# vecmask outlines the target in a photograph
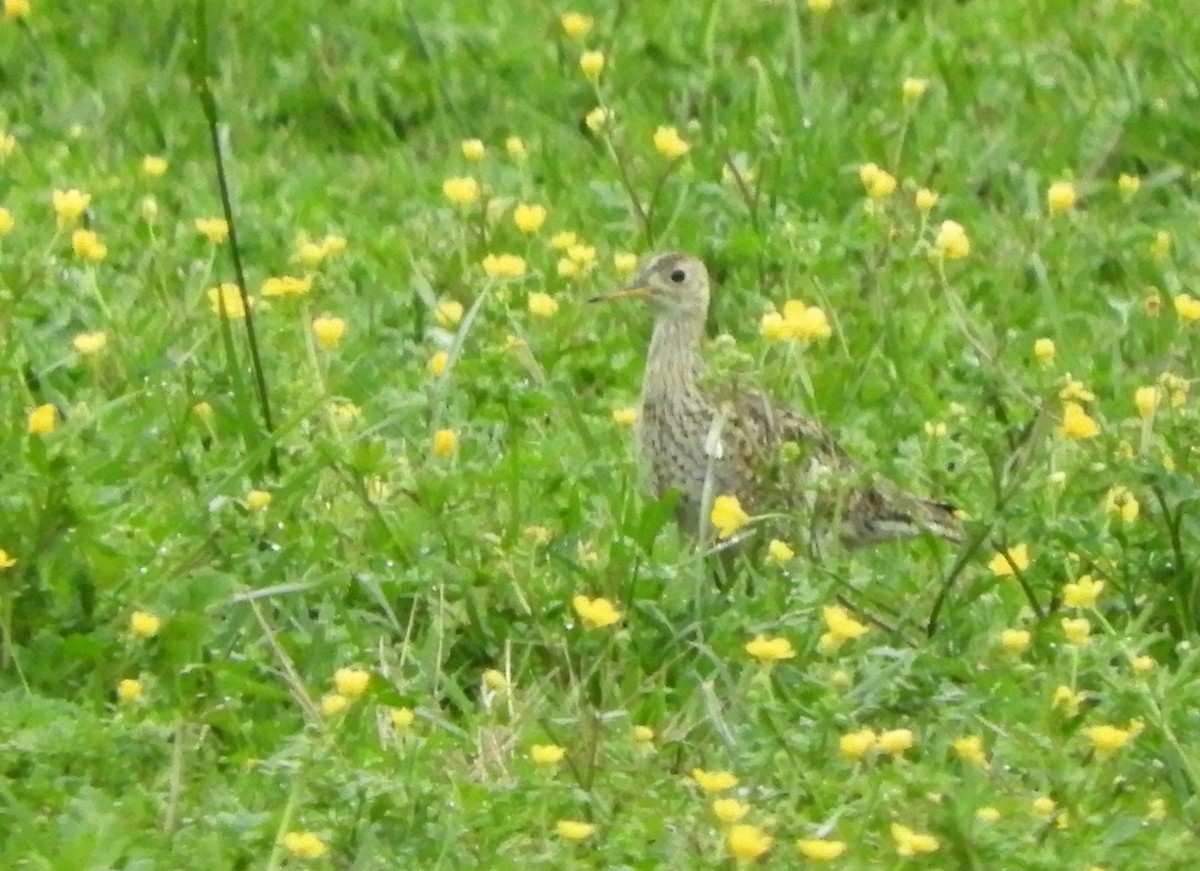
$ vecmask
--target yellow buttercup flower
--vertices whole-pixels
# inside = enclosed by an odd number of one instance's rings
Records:
[[[445,368],[449,360],[449,354],[445,351],[436,351],[428,362],[427,367],[430,373],[436,377],[441,375]]]
[[[10,211],[6,208],[0,206],[0,239],[11,233],[15,226],[15,219]]]
[[[734,787],[739,783],[735,775],[727,771],[708,771],[698,768],[694,768],[691,773],[691,777],[704,793],[713,794],[725,791]]]
[[[124,703],[131,703],[141,700],[144,694],[144,684],[138,679],[127,678],[120,681],[117,686],[117,695],[119,700]]]
[[[142,170],[145,175],[151,178],[157,178],[162,176],[168,171],[168,161],[164,157],[156,155],[148,155],[143,158],[142,165]]]
[[[835,860],[845,853],[847,845],[844,841],[825,839],[801,839],[796,842],[796,848],[805,858],[815,861],[822,862]]]
[[[559,306],[558,302],[549,294],[542,292],[535,292],[528,295],[527,306],[530,313],[539,317],[550,317],[557,313]]]
[[[935,251],[946,259],[960,259],[965,257],[970,253],[971,247],[969,239],[963,226],[954,220],[945,220],[941,225],[935,237],[934,246]]]
[[[554,766],[558,764],[565,758],[566,752],[565,748],[554,744],[547,745],[535,744],[530,749],[529,756],[536,764],[544,766]]]
[[[440,429],[434,434],[433,443],[433,452],[436,457],[443,458],[451,456],[457,448],[457,435],[453,429]]]
[[[1000,642],[1002,647],[1007,651],[1013,653],[1019,653],[1028,648],[1032,640],[1032,635],[1029,630],[1008,628],[1004,630],[1000,633]]]
[[[350,699],[339,693],[331,693],[322,697],[320,704],[321,711],[324,716],[332,718],[344,713],[350,706]]]
[[[982,738],[976,735],[967,735],[954,740],[952,747],[956,755],[963,761],[980,768],[988,768],[990,764],[985,751]]]
[[[33,435],[46,435],[53,432],[57,424],[57,408],[52,404],[47,403],[38,406],[31,411],[28,417],[27,428],[29,433]]]
[[[1111,725],[1098,725],[1084,730],[1096,753],[1102,756],[1110,755],[1125,746],[1135,733],[1135,729],[1124,729]]]
[[[635,725],[632,730],[632,737],[635,742],[641,744],[648,744],[654,741],[655,735],[653,728],[643,725]]]
[[[4,15],[7,20],[16,21],[25,19],[29,17],[32,11],[30,0],[4,0]]]
[[[1024,543],[1020,543],[1002,552],[997,552],[988,563],[988,567],[997,577],[1011,576],[1029,567],[1031,560],[1028,545]]]
[[[888,197],[895,191],[897,184],[895,177],[874,163],[867,163],[859,166],[859,176],[868,196],[874,199],[880,199]]]
[[[679,134],[674,126],[660,126],[656,131],[653,138],[655,149],[663,156],[671,160],[680,158],[688,153],[690,146]]]
[[[1001,818],[1001,813],[997,808],[990,806],[985,806],[977,809],[975,813],[975,817],[982,822],[989,823],[993,823],[997,821]]]
[[[494,692],[499,692],[509,689],[510,683],[505,674],[500,670],[492,668],[485,670],[482,674],[483,683],[486,687]]]
[[[506,253],[502,254],[487,254],[480,263],[488,277],[495,279],[518,278],[525,274],[527,267],[526,261],[518,255]]]
[[[18,560],[3,549],[0,549],[0,570],[5,570],[11,568],[17,564]]]
[[[941,196],[936,192],[926,188],[921,188],[915,193],[914,202],[917,209],[922,212],[927,213],[935,207]]]
[[[1066,685],[1059,685],[1054,691],[1051,702],[1052,709],[1062,709],[1067,716],[1072,717],[1078,714],[1080,706],[1086,697],[1083,692],[1077,691]]]
[[[594,19],[590,16],[575,12],[566,12],[559,17],[560,25],[565,34],[574,39],[581,40],[590,32],[594,24]]]
[[[76,351],[85,356],[90,356],[98,353],[106,347],[107,341],[107,334],[102,331],[79,333],[72,339],[72,344]]]
[[[631,275],[636,271],[638,260],[635,254],[628,252],[620,252],[613,255],[613,260],[614,268],[618,274],[623,277],[627,277]]]
[[[547,209],[544,205],[523,203],[516,206],[513,212],[513,222],[521,232],[528,234],[536,233],[543,225],[547,216]]]
[[[919,101],[925,93],[929,84],[929,80],[925,78],[909,77],[904,80],[902,84],[902,94],[905,104],[909,105],[913,105]]]
[[[558,820],[555,824],[555,829],[560,836],[569,841],[576,842],[584,840],[592,836],[596,831],[597,827],[593,824],[581,821],[569,820]]]
[[[1048,796],[1037,795],[1031,803],[1031,809],[1033,813],[1039,816],[1046,817],[1053,815],[1057,807],[1056,802]]]
[[[743,510],[737,497],[732,495],[721,495],[714,498],[710,516],[710,521],[717,531],[718,539],[724,539],[729,538],[750,520],[750,516]]]
[[[485,155],[485,147],[483,142],[476,138],[461,141],[460,147],[463,155],[468,161],[477,162],[481,161]]]
[[[769,638],[764,635],[760,634],[745,645],[746,652],[763,663],[771,663],[795,657],[796,652],[788,639],[780,637]]]
[[[884,752],[894,756],[901,754],[912,747],[915,742],[915,736],[912,730],[905,728],[882,731],[877,737],[877,745]]]
[[[874,748],[877,742],[877,737],[873,730],[866,728],[842,735],[839,739],[839,748],[843,755],[853,760],[860,759]]]
[[[1058,181],[1051,184],[1046,194],[1048,210],[1053,214],[1061,214],[1068,211],[1075,205],[1077,196],[1074,184],[1069,181]]]
[[[318,341],[325,349],[333,349],[340,343],[345,334],[347,327],[345,320],[339,317],[325,315],[315,318],[312,322],[312,330]]]
[[[905,857],[937,851],[940,845],[938,839],[931,835],[918,832],[907,826],[893,822],[890,829],[897,853]]]
[[[621,619],[622,613],[606,598],[590,598],[584,595],[575,595],[572,600],[572,608],[581,619],[585,628],[603,628],[613,625]]]
[[[1070,643],[1077,645],[1084,645],[1090,642],[1091,623],[1085,618],[1064,618],[1059,622],[1065,636]]]
[[[403,731],[409,729],[415,721],[415,713],[409,707],[400,707],[390,709],[390,719],[393,726],[396,730]]]
[[[286,850],[298,859],[306,860],[319,859],[327,853],[327,845],[315,834],[308,831],[292,831],[285,834],[282,839],[282,844]]]
[[[1104,581],[1096,580],[1089,574],[1085,574],[1073,582],[1065,584],[1063,588],[1063,602],[1067,607],[1086,608],[1093,608],[1105,585]]]
[[[158,634],[161,624],[159,618],[149,612],[141,611],[135,611],[130,615],[129,624],[129,633],[131,637],[141,640],[149,638]]]
[[[524,141],[519,137],[514,135],[506,138],[505,143],[505,149],[510,158],[519,161],[524,159],[527,155],[527,150]]]
[[[638,409],[635,407],[621,407],[613,410],[612,415],[613,420],[619,425],[624,426],[631,426],[636,422],[638,415]]]
[[[598,135],[611,125],[614,119],[614,112],[609,108],[601,106],[597,106],[588,112],[585,117],[585,124],[592,133]]]
[[[91,230],[77,229],[72,233],[72,245],[76,255],[89,262],[94,263],[102,261],[107,256],[107,247],[101,242],[97,233]]]
[[[73,225],[82,215],[86,210],[91,200],[91,195],[76,189],[61,190],[55,189],[52,194],[52,202],[59,227],[65,227]]]
[[[855,619],[847,609],[840,605],[822,607],[822,615],[828,633],[836,647],[846,641],[854,640],[867,633],[869,627]]]
[[[454,177],[446,179],[443,183],[442,188],[444,196],[452,203],[459,206],[465,206],[473,204],[479,200],[481,193],[480,185],[477,180],[471,177]]]
[[[334,677],[334,684],[338,693],[352,700],[359,698],[364,694],[369,684],[371,676],[369,671],[357,668],[344,667],[336,670]]]
[[[443,300],[438,303],[434,310],[434,317],[436,322],[441,326],[449,328],[457,325],[461,320],[465,312],[463,305],[459,302],[455,300]]]
[[[1185,293],[1176,295],[1173,300],[1174,308],[1177,315],[1180,319],[1186,322],[1193,322],[1200,319],[1200,299],[1195,298]]]
[[[213,218],[199,218],[194,221],[194,225],[197,231],[213,244],[222,244],[229,236],[229,227],[225,218]]]
[[[750,806],[746,803],[730,798],[717,798],[712,802],[711,807],[715,816],[724,824],[729,825],[739,822],[750,811]]]
[[[1137,175],[1121,174],[1118,178],[1118,187],[1122,195],[1127,198],[1131,197],[1140,189],[1140,179]]]
[[[1156,384],[1137,388],[1134,395],[1134,403],[1139,416],[1143,419],[1148,419],[1152,417],[1159,404],[1160,398],[1160,389]]]
[[[247,493],[246,500],[246,504],[249,509],[253,511],[261,511],[267,508],[272,502],[272,494],[268,491],[257,489],[252,489]]]
[[[806,0],[806,4],[809,10],[815,13],[824,13],[829,11],[833,5],[833,0]]]
[[[1056,353],[1056,346],[1052,339],[1043,337],[1036,340],[1034,344],[1033,352],[1038,361],[1045,365],[1047,365],[1053,361]]]
[[[606,59],[603,52],[596,50],[590,50],[582,53],[579,60],[579,66],[584,75],[590,80],[594,81],[598,80],[605,67]]]
[[[1100,428],[1098,424],[1084,409],[1082,405],[1074,401],[1064,403],[1061,431],[1065,437],[1075,440],[1085,439],[1094,437],[1100,433]]]
[[[308,276],[301,278],[287,275],[270,277],[265,280],[260,290],[260,294],[265,297],[290,296],[295,296],[307,294],[313,286],[313,279]]]
[[[740,864],[746,864],[759,858],[769,850],[773,843],[773,839],[757,826],[739,823],[730,827],[726,835],[726,845],[730,852]]]
[[[768,555],[770,559],[777,563],[782,563],[790,561],[795,555],[794,550],[786,543],[778,539],[772,539],[768,546]]]

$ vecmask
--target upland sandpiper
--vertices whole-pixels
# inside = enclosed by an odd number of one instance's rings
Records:
[[[701,345],[711,295],[707,268],[698,258],[678,253],[663,253],[646,259],[628,287],[596,297],[592,300],[640,299],[649,303],[657,313],[644,370],[638,430],[639,452],[650,490],[659,497],[678,489],[677,520],[686,531],[709,540],[707,512],[716,496],[733,495],[746,511],[795,517],[796,532],[808,531],[815,546],[831,531],[849,548],[929,533],[954,542],[961,539],[960,525],[951,505],[918,497],[862,469],[817,422],[775,404],[761,393],[743,391],[723,402],[704,387]]]

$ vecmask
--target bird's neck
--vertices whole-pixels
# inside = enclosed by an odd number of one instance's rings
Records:
[[[648,353],[642,391],[644,402],[659,402],[664,399],[691,393],[697,390],[696,382],[703,372],[703,363],[699,352],[704,326],[704,318],[688,317],[660,317],[655,323]]]

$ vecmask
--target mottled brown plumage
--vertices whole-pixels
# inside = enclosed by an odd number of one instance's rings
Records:
[[[709,304],[709,279],[703,262],[686,254],[662,253],[646,260],[629,287],[595,299],[645,299],[657,313],[643,378],[638,446],[650,489],[657,497],[678,489],[677,519],[684,529],[707,539],[707,511],[716,495],[736,495],[746,511],[796,516],[792,537],[802,531],[810,533],[833,524],[845,546],[855,546],[931,533],[952,541],[960,540],[960,528],[951,506],[918,497],[863,471],[820,425],[758,393],[744,393],[725,403],[718,400],[700,386],[704,368],[700,347]]]

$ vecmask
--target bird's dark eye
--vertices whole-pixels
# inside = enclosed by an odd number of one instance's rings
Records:
[[[686,272],[682,269],[675,269],[670,274],[671,281],[675,283],[682,283],[686,278]]]

